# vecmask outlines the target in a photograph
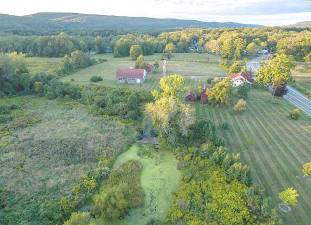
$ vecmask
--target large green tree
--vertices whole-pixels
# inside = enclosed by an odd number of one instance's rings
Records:
[[[283,54],[280,54],[273,58],[273,59],[266,62],[260,67],[257,73],[256,79],[256,83],[265,85],[266,84],[271,84],[277,81],[281,80],[285,82],[289,80],[291,77],[291,69],[293,65],[291,59],[287,56]]]
[[[142,49],[140,45],[132,45],[130,49],[130,55],[133,60],[136,60],[139,56],[143,54],[143,53]]]
[[[228,104],[229,102],[230,97],[231,93],[231,80],[228,78],[225,79],[215,84],[209,92],[208,95],[209,101],[213,102],[211,103],[222,104]]]
[[[190,106],[186,104],[184,104],[179,94],[182,89],[183,91],[184,82],[184,78],[179,75],[172,75],[165,77],[161,78],[160,83],[160,91],[153,91],[153,94],[157,101],[146,105],[146,110],[152,119],[154,124],[158,130],[162,138],[163,138],[170,144],[174,146],[178,145],[178,140],[183,136],[187,136],[189,127],[194,123],[194,119],[193,112]]]

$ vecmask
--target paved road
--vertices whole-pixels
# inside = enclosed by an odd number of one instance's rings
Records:
[[[298,108],[303,111],[308,115],[311,116],[311,100],[307,98],[293,87],[287,86],[288,91],[286,95],[283,96],[283,98],[290,102],[290,103],[294,105]],[[252,71],[255,73],[256,73],[260,66],[261,61],[266,59],[266,57],[264,56],[259,56],[249,61],[246,66],[247,66],[247,69]]]
[[[251,60],[246,63],[246,67],[248,70],[253,72],[256,73],[260,66],[260,63],[267,58],[267,55],[263,55],[259,56]]]
[[[283,96],[283,98],[290,102],[298,108],[303,111],[308,115],[311,116],[311,100],[305,97],[305,96],[295,89],[289,86],[287,86],[288,92],[287,94]]]

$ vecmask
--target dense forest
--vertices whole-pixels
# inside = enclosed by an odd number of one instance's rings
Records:
[[[143,55],[150,55],[156,53],[164,53],[175,52],[179,53],[190,52],[206,52],[218,54],[223,58],[223,65],[229,64],[231,60],[240,60],[246,57],[255,55],[260,51],[264,49],[272,53],[283,53],[293,57],[297,61],[311,61],[311,32],[307,30],[299,31],[276,28],[244,28],[242,29],[189,29],[171,32],[164,32],[157,35],[143,34],[137,34],[111,35],[106,36],[100,35],[70,35],[63,32],[56,35],[42,36],[33,36],[2,35],[0,38],[0,51],[5,53],[14,52],[19,52],[30,56],[61,57],[74,51],[79,50],[88,53],[103,53],[112,51],[115,57],[120,57],[129,56],[131,46],[138,45],[141,47]]]

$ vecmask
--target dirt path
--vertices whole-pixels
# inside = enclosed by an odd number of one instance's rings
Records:
[[[131,159],[139,160],[143,164],[144,168],[141,177],[141,183],[146,195],[144,208],[135,209],[131,211],[130,215],[120,222],[120,225],[145,225],[151,218],[163,221],[165,219],[169,206],[172,195],[175,190],[180,179],[180,171],[177,170],[177,161],[175,157],[172,153],[164,151],[157,151],[152,148],[146,148],[143,146],[134,145],[126,152],[119,156],[114,166],[116,168],[125,162]]]

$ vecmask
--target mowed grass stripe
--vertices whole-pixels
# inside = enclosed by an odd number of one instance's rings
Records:
[[[303,218],[307,218],[309,214],[307,214],[308,209],[310,209],[310,201],[311,203],[310,195],[299,181],[297,182],[297,176],[301,175],[301,167],[303,163],[303,159],[307,156],[303,153],[304,148],[301,146],[299,146],[302,142],[303,139],[299,138],[299,132],[291,132],[296,135],[288,135],[289,129],[285,128],[289,123],[285,123],[279,120],[278,121],[278,125],[283,127],[285,129],[281,129],[277,126],[273,126],[273,129],[287,130],[281,134],[285,136],[281,141],[280,136],[280,132],[276,131],[276,135],[273,137],[277,137],[279,143],[281,143],[283,147],[280,150],[284,161],[293,164],[290,166],[291,170],[287,170],[286,174],[284,175],[284,179],[288,180],[288,186],[296,187],[300,194],[304,196],[303,201],[301,201],[297,209],[297,210],[301,210],[300,214],[305,214]],[[272,123],[276,124],[276,117],[273,121],[272,119],[268,125],[269,127]],[[293,138],[300,140],[299,142],[293,140]],[[287,141],[288,145],[283,142]],[[298,155],[297,150],[299,150]],[[293,162],[296,161],[296,163]]]
[[[282,171],[285,169],[285,165],[281,162],[275,154],[269,154],[266,150],[268,149],[274,153],[270,148],[269,135],[262,134],[265,132],[260,131],[265,126],[259,122],[257,118],[255,119],[257,120],[256,124],[251,124],[255,121],[249,121],[249,123],[246,123],[244,128],[244,130],[247,126],[249,131],[254,130],[248,126],[258,125],[258,129],[255,130],[257,134],[254,135],[256,136],[260,135],[263,142],[260,144],[264,146],[258,146],[254,149],[254,153],[256,156],[256,161],[254,161],[256,165],[257,171],[262,174],[262,179],[260,179],[270,196],[277,202],[277,198],[275,195],[279,190],[275,190],[274,186],[281,184],[282,186],[286,186],[286,180],[281,177],[277,171]],[[248,154],[253,154],[252,149],[249,149]],[[257,154],[259,149],[261,154]],[[282,170],[277,170],[281,166]],[[268,188],[272,186],[274,188]],[[241,124],[236,124],[239,126]],[[258,171],[258,169],[261,170],[262,171]]]
[[[284,123],[282,119],[279,118],[281,117],[274,117],[270,124],[276,129],[278,129],[276,132],[280,134],[280,130],[284,131],[286,132],[282,132],[282,136],[286,137],[280,140],[280,135],[277,136],[283,145],[286,140],[286,144],[285,147],[290,150],[294,148],[298,143],[298,145],[302,145],[301,148],[295,149],[295,150],[294,154],[292,151],[289,152],[291,153],[293,157],[295,157],[300,165],[303,163],[303,159],[302,161],[301,158],[306,158],[309,156],[305,151],[310,143],[308,143],[308,138],[305,136],[301,134],[304,133],[299,130],[300,126],[296,126],[300,124],[298,124],[295,126],[292,125],[292,123]],[[265,112],[271,108],[267,109],[267,107],[263,105],[262,108]],[[299,141],[300,142],[298,142],[292,139],[297,139],[298,137]],[[291,149],[288,148],[288,142],[289,142]],[[296,135],[303,136],[305,137],[303,138],[299,137]],[[288,119],[289,121],[289,118],[285,118],[283,119]],[[299,154],[297,154],[297,151],[299,151]],[[289,135],[292,133],[294,135]]]
[[[258,130],[262,128],[259,122],[254,121],[258,119],[256,117],[255,120],[250,120],[242,126],[241,121],[243,121],[242,118],[240,122],[236,124],[239,128],[246,136],[253,133],[254,137],[260,137],[261,142],[261,146],[258,145],[257,144],[254,153],[250,147],[246,152],[248,154],[254,154],[254,158],[256,158],[256,161],[260,160],[260,162],[257,166],[260,170],[256,172],[260,172],[265,178],[265,174],[270,174],[270,171],[272,171],[277,168],[274,168],[274,164],[272,159],[262,148],[258,148],[258,147],[262,147],[265,149],[269,149],[269,141],[266,135],[264,135],[264,132],[258,132]],[[268,179],[261,179],[262,182],[266,184],[268,183],[281,182],[278,177],[273,174],[271,175],[273,176],[269,176]],[[255,127],[259,128],[255,130],[250,128],[249,126]],[[261,150],[261,154],[257,155],[259,149]]]
[[[292,180],[287,177],[284,179],[288,180],[288,178],[290,183],[291,183],[295,181],[296,180],[295,176]],[[291,157],[287,157],[289,158],[284,159],[288,164],[289,160],[291,163]],[[271,149],[270,151],[274,153],[275,149]],[[306,196],[308,195],[305,195],[305,193],[301,193],[303,194]],[[281,123],[281,124],[285,124],[283,123],[285,122]],[[273,120],[269,121],[271,122]],[[266,123],[269,124],[270,124],[270,123]],[[258,111],[260,111],[259,109]],[[305,216],[304,218],[306,218]]]
[[[278,193],[287,187],[294,186],[299,192],[300,196],[298,206],[293,207],[293,211],[282,216],[285,224],[294,225],[299,225],[308,224],[311,219],[309,213],[311,210],[311,195],[308,191],[310,180],[301,177],[301,171],[302,163],[311,160],[311,144],[310,140],[311,134],[311,119],[304,115],[297,121],[290,120],[287,115],[293,108],[283,100],[278,100],[278,104],[272,104],[270,95],[267,91],[253,89],[248,100],[248,108],[244,113],[232,114],[228,107],[224,108],[209,105],[196,108],[202,112],[197,114],[201,117],[210,117],[217,125],[227,122],[231,125],[229,130],[223,131],[223,135],[226,140],[226,144],[229,150],[233,152],[240,152],[242,160],[251,166],[253,178],[264,186],[266,190],[276,203],[281,202],[278,198]]]

